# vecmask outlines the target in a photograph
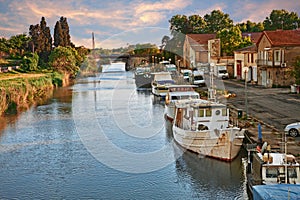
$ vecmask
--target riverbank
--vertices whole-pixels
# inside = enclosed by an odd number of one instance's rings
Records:
[[[234,122],[239,124],[241,128],[242,127],[246,129],[245,138],[245,149],[248,143],[249,144],[258,144],[258,124],[262,125],[261,126],[262,134],[262,141],[267,143],[270,144],[272,153],[273,152],[283,152],[285,151],[284,146],[284,132],[277,129],[275,127],[268,124],[263,121],[252,116],[248,116],[247,120],[244,114],[239,120],[238,117],[238,109],[232,105],[229,105],[230,110],[231,108],[232,117],[235,121]],[[296,138],[291,137],[287,136],[286,139],[287,139],[286,144],[287,142],[287,153],[290,154],[294,155],[297,161],[300,162],[300,155],[299,150],[300,142],[297,141]]]
[[[65,75],[55,72],[37,73],[25,73],[13,72],[0,77],[0,115],[7,114],[14,114],[21,110],[27,109],[32,105],[40,102],[41,100],[51,96],[54,87],[59,87],[64,86],[69,84],[69,75],[65,74]]]

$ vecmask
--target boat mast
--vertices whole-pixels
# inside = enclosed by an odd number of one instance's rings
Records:
[[[210,73],[209,71],[210,77],[210,82],[208,90],[209,94],[208,95],[208,100],[215,102],[216,102],[216,98],[215,93],[213,76],[214,72],[214,67],[213,63],[209,63]]]

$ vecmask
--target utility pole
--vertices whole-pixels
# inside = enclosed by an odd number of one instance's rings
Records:
[[[94,51],[95,47],[95,43],[94,36],[94,32],[92,32],[92,48]]]

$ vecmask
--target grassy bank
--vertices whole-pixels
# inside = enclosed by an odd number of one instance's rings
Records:
[[[63,86],[66,82],[66,78],[63,74],[55,73],[40,73],[30,74],[14,73],[5,75],[0,77],[0,115],[5,114],[14,114],[20,110],[28,108],[31,105],[37,103],[43,99],[51,96],[54,87]]]

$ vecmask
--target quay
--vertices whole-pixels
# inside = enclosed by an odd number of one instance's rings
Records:
[[[274,152],[284,152],[285,133],[283,131],[279,130],[273,126],[270,125],[261,120],[249,115],[248,116],[247,120],[243,114],[243,116],[239,118],[238,113],[239,109],[232,105],[227,106],[230,108],[232,116],[231,116],[234,123],[238,123],[240,127],[242,127],[246,129],[245,134],[244,144],[244,148],[246,148],[247,144],[258,144],[258,125],[260,124],[261,125],[262,135],[262,142],[267,142],[271,147],[271,151]],[[293,154],[298,162],[300,162],[300,142],[296,140],[296,138],[291,137],[287,135],[286,137],[287,147],[287,153],[292,154]]]

